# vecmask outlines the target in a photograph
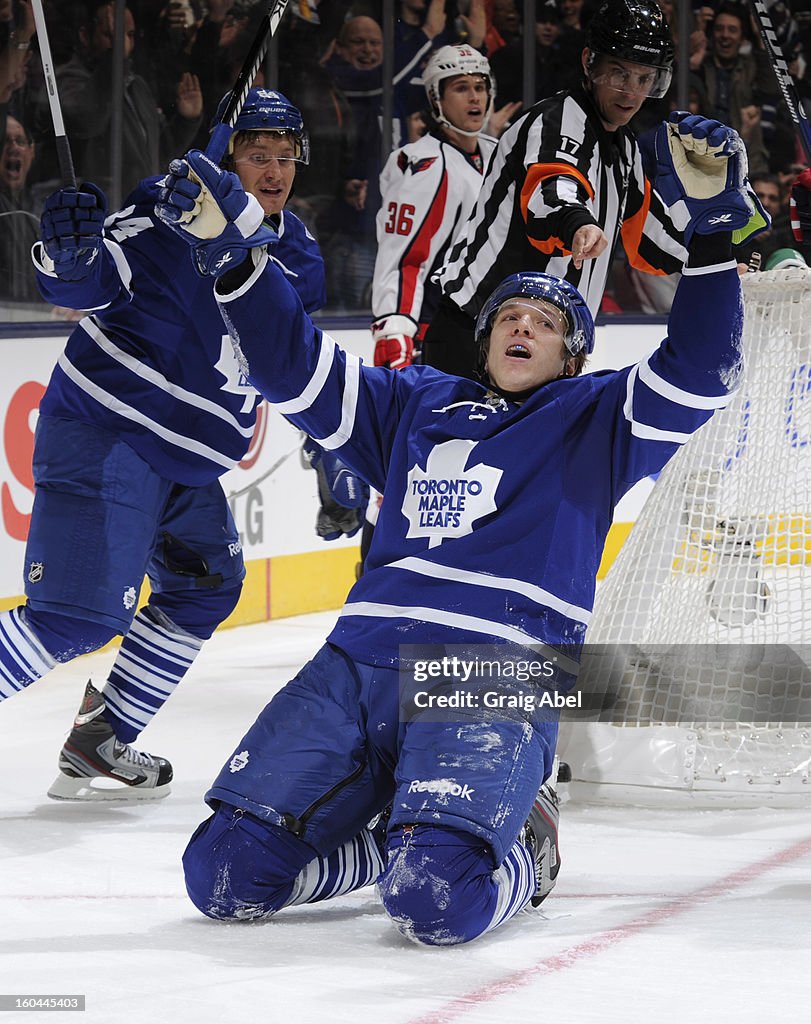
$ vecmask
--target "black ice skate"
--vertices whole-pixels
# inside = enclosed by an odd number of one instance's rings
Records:
[[[164,759],[140,752],[117,739],[111,726],[103,715],[105,704],[100,692],[88,681],[82,703],[75,719],[73,728],[59,756],[60,773],[48,792],[49,796],[56,799],[90,801],[107,800],[157,800],[169,795],[172,773],[171,764]]]
[[[571,774],[568,765],[560,762],[556,759],[552,777],[541,786],[524,828],[524,842],[532,853],[534,862],[536,878],[536,893],[530,900],[533,907],[538,907],[554,888],[560,868],[560,856],[558,844],[559,798],[553,784],[558,780],[569,781]]]

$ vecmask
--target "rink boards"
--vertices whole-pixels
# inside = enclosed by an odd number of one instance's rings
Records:
[[[228,625],[239,625],[340,606],[354,580],[358,554],[358,537],[326,543],[314,533],[318,504],[315,472],[304,467],[299,454],[302,435],[263,403],[251,447],[240,465],[222,478],[241,537],[248,573],[242,598]],[[49,333],[19,324],[0,330],[0,358],[4,371],[0,378],[0,416],[3,420],[0,466],[0,608],[12,607],[20,601],[24,551],[33,497],[31,459],[38,406],[53,367],[65,343],[67,327],[57,323]],[[629,364],[655,347],[664,331],[661,324],[647,322],[599,327],[596,348],[588,367],[594,369]],[[622,500],[609,538],[601,572],[605,572],[619,549],[653,484],[646,481]],[[337,330],[330,332],[343,347],[370,363],[373,345],[368,330]]]

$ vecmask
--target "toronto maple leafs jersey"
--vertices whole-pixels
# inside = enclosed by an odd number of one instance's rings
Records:
[[[584,89],[578,88],[540,101],[503,133],[492,158],[473,211],[440,273],[441,290],[474,319],[496,284],[512,273],[533,269],[564,278],[578,288],[595,316],[598,312],[615,248],[621,236],[629,261],[636,269],[655,274],[679,273],[686,258],[681,232],[674,226],[663,203],[644,174],[640,152],[630,128],[607,132]],[[610,244],[598,258],[584,261],[580,270],[574,267],[569,246],[576,230],[585,223],[600,224]]]
[[[193,267],[188,245],[154,216],[159,178],[145,179],[128,198],[128,205],[105,220],[104,245],[87,278],[77,282],[62,281],[54,275],[40,242],[32,250],[41,292],[49,303],[90,312],[73,331],[55,367],[40,406],[41,414],[82,420],[117,433],[163,477],[190,486],[206,484],[237,464],[246,452],[253,432],[258,394],[240,372],[212,292],[211,281],[198,276]],[[273,254],[309,312],[325,303],[325,274],[318,245],[295,214],[282,212]],[[269,324],[275,315],[269,308],[265,315]]]
[[[277,267],[257,267],[246,284],[219,298],[244,372],[277,409],[385,494],[364,575],[354,585],[329,640],[361,663],[394,665],[401,644],[581,644],[591,615],[598,565],[616,502],[635,482],[660,470],[683,442],[729,400],[742,372],[740,284],[734,261],[685,273],[676,293],[666,337],[657,350],[634,366],[549,382],[521,404],[505,400],[476,383],[422,365],[396,371],[364,366],[313,325]],[[264,312],[271,305],[279,320],[271,344]]]
[[[377,253],[373,283],[372,304],[374,320],[379,321],[393,315],[406,316],[414,322],[416,335],[421,336],[436,310],[440,296],[439,285],[431,281],[431,276],[442,264],[458,229],[465,224],[476,200],[495,141],[481,136],[476,153],[467,154],[439,135],[429,134],[391,154],[382,172],[380,181],[382,204],[377,217]]]

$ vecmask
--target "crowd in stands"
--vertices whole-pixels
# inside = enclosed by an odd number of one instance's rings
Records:
[[[141,177],[162,172],[170,159],[194,145],[203,148],[217,103],[233,83],[267,5],[258,0],[129,0],[125,13],[121,181],[111,181],[114,64],[114,3],[109,0],[44,0],[64,118],[78,177],[118,191],[122,200]],[[379,175],[382,169],[383,7],[386,0],[293,0],[278,33],[276,84],[302,111],[311,137],[312,163],[300,169],[291,206],[320,241],[328,269],[328,311],[368,314],[376,247],[374,221],[380,205]],[[790,244],[787,215],[789,184],[805,163],[771,67],[745,2],[693,3],[689,53],[690,108],[736,127],[746,142],[754,187],[774,216],[772,231],[739,254],[742,262]],[[44,197],[60,183],[53,135],[30,0],[0,0],[0,308],[38,300],[27,253],[38,232],[37,220]],[[522,0],[396,0],[392,143],[397,148],[424,132],[426,99],[419,76],[432,51],[448,43],[465,42],[487,54],[498,87],[489,132],[495,135],[523,109]],[[577,84],[585,29],[596,0],[536,0],[534,27],[536,100]],[[803,101],[811,100],[811,79],[805,55],[811,51],[811,1],[771,0],[768,6]],[[663,312],[668,290],[639,283],[618,251],[605,311]],[[676,107],[677,70],[669,96],[646,104],[631,127],[640,135]],[[676,39],[679,28],[675,2],[659,0]]]

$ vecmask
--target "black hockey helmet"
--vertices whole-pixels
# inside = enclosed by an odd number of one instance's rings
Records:
[[[593,16],[586,28],[586,47],[590,50],[589,73],[596,57],[600,55],[610,56],[637,64],[654,68],[658,73],[654,83],[648,94],[650,98],[658,98],[665,95],[670,84],[675,51],[670,31],[659,5],[653,0],[606,0]]]

